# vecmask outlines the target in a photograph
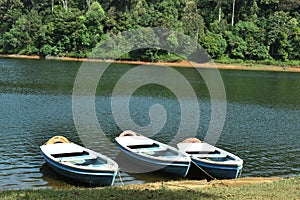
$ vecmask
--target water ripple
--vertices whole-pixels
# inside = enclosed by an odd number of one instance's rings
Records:
[[[65,181],[48,167],[39,152],[39,148],[46,140],[55,135],[64,135],[74,142],[81,143],[74,124],[72,114],[72,87],[78,68],[78,63],[37,61],[8,59],[0,59],[0,100],[1,104],[0,131],[0,186],[1,190],[28,188],[61,187],[70,187],[71,183]],[[278,73],[227,71],[221,71],[224,78],[228,100],[226,122],[221,136],[216,145],[235,154],[244,160],[243,176],[294,176],[300,174],[300,132],[300,74]],[[170,142],[178,128],[180,120],[180,108],[174,96],[153,87],[148,87],[136,92],[137,96],[132,99],[131,111],[135,121],[142,125],[149,123],[148,109],[154,102],[164,105],[168,113],[168,122],[161,133],[155,136],[156,139],[166,143]],[[110,80],[118,77],[133,66],[125,65],[108,70],[96,98],[97,113],[99,122],[111,140],[118,134],[120,130],[114,121],[110,107],[111,101],[109,95],[113,86]],[[199,138],[203,139],[208,128],[210,117],[210,101],[202,79],[189,69],[178,70],[191,79],[192,86],[196,88],[200,106]],[[133,174],[121,173],[122,181],[116,177],[116,185],[148,182],[164,180],[168,180],[168,177],[155,176],[146,174]],[[106,147],[98,147],[104,154]],[[96,140],[93,145],[99,146]]]

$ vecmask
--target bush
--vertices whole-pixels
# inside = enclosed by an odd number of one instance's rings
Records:
[[[208,31],[204,37],[202,38],[200,38],[200,43],[202,46],[212,58],[216,59],[221,57],[225,53],[227,46],[226,40],[223,38],[221,34],[216,34]]]
[[[53,48],[48,44],[44,45],[40,50],[40,55],[43,56],[47,56],[52,54],[52,50]]]
[[[238,64],[243,63],[245,62],[241,59],[233,59],[226,56],[222,56],[221,58],[215,60],[215,62],[225,64],[232,64],[234,63]]]
[[[164,62],[179,62],[185,59],[180,56],[176,54],[168,53],[169,54],[160,55],[158,56],[158,60]]]
[[[81,52],[71,52],[65,55],[69,57],[79,58],[83,58],[87,57],[87,54],[85,52],[79,51]]]
[[[19,54],[32,55],[37,55],[38,54],[38,50],[35,46],[29,45],[27,46],[26,47],[26,48],[21,50],[19,53]]]
[[[246,43],[242,38],[237,35],[235,35],[230,31],[226,31],[225,34],[225,36],[227,43],[228,46],[227,47],[226,53],[232,58],[244,59],[244,54],[247,48],[247,44]]]

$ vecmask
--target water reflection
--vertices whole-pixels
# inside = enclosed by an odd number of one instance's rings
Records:
[[[67,181],[62,181],[61,177],[48,168],[40,154],[38,147],[51,137],[55,135],[62,135],[77,143],[82,144],[74,125],[72,113],[72,87],[80,63],[55,61],[11,59],[0,58],[0,100],[1,104],[0,131],[0,189],[12,189],[42,187],[68,187],[73,184]],[[300,148],[300,108],[300,73],[264,72],[240,71],[220,70],[225,84],[228,100],[226,122],[220,139],[216,145],[235,154],[244,159],[245,164],[242,176],[292,176],[300,173],[300,162],[299,158]],[[166,124],[160,133],[154,137],[159,141],[168,143],[176,132],[180,121],[180,108],[174,94],[159,85],[150,85],[139,88],[131,100],[130,111],[136,123],[142,126],[149,124],[149,107],[157,103],[162,104],[168,113]],[[122,131],[115,123],[111,110],[111,101],[110,96],[115,83],[123,73],[131,69],[132,65],[114,65],[106,71],[98,86],[96,100],[96,109],[99,123],[111,141]],[[198,138],[203,139],[207,130],[210,118],[210,100],[206,86],[199,74],[191,69],[178,69],[188,79],[199,97],[200,115]],[[160,175],[138,174],[129,174],[121,172],[122,181],[118,177],[115,184],[128,184],[164,180]],[[106,147],[98,147],[102,154],[106,154]],[[94,141],[95,147],[98,141]],[[114,157],[118,152],[110,156]]]

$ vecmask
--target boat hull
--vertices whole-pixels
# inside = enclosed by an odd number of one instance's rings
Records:
[[[192,157],[192,161],[195,166],[194,174],[196,171],[196,173],[203,174],[203,172],[204,170],[206,174],[207,173],[212,177],[218,179],[233,179],[238,178],[241,174],[242,170],[242,166],[234,166],[218,164],[212,164],[203,162],[197,159],[193,159]]]
[[[160,160],[152,159],[133,152],[129,151],[122,146],[118,144],[117,145],[120,149],[122,152],[122,154],[120,154],[120,157],[124,156],[126,160],[130,161],[131,163],[131,169],[129,169],[129,172],[134,173],[160,172],[165,173],[166,173],[170,175],[173,175],[181,177],[185,177],[187,174],[189,170],[190,166],[190,162],[174,161],[173,162]]]
[[[111,186],[114,182],[117,172],[115,171],[105,171],[85,170],[71,167],[60,163],[53,160],[46,155],[41,151],[41,153],[44,158],[49,166],[56,172],[61,175],[74,181],[76,181],[82,184],[100,186]]]
[[[197,174],[201,177],[205,177],[209,179],[233,179],[238,178],[241,174],[242,169],[243,165],[243,160],[237,156],[231,153],[217,147],[211,145],[207,143],[198,141],[199,142],[190,142],[190,140],[196,141],[198,140],[192,140],[195,138],[191,138],[183,142],[177,144],[178,149],[183,152],[189,154],[192,160],[193,166],[193,177],[197,176]]]

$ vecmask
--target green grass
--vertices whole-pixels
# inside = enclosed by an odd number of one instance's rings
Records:
[[[300,177],[294,177],[272,182],[272,183],[253,184],[234,186],[214,186],[205,188],[201,187],[197,189],[192,189],[170,190],[162,185],[160,189],[156,190],[150,190],[146,188],[142,190],[128,189],[123,189],[119,187],[91,188],[83,188],[75,187],[68,189],[51,189],[29,190],[5,191],[0,192],[0,199],[14,200],[17,199],[21,200],[50,199],[61,199],[66,200],[70,199],[74,200],[79,199],[124,199],[128,200],[151,199],[168,199],[172,200],[177,199],[251,199],[300,199]]]
[[[254,184],[238,186],[224,187],[216,187],[212,190],[207,190],[208,193],[212,192],[216,195],[220,195],[224,198],[233,199],[287,199],[291,200],[300,198],[300,177],[296,177],[294,178],[285,179],[280,181],[276,181],[272,183]]]
[[[280,61],[271,59],[267,60],[251,60],[233,59],[229,58],[225,56],[218,59],[214,60],[216,63],[225,64],[237,64],[249,66],[265,65],[266,66],[279,66],[283,67],[287,66],[294,67],[300,67],[300,60],[294,60]]]

